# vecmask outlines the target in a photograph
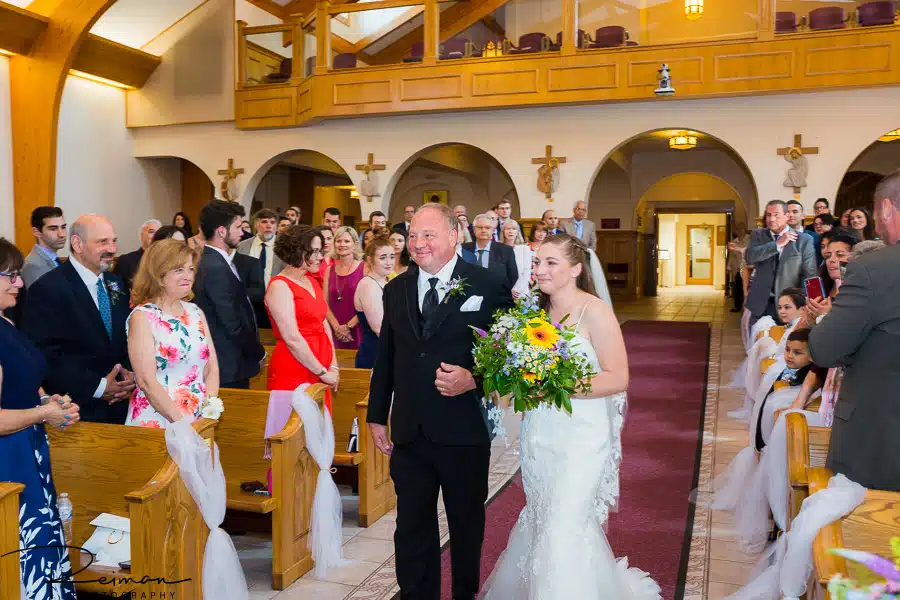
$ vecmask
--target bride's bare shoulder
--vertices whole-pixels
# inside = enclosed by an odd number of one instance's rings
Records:
[[[609,305],[598,297],[585,293],[586,301],[582,318],[582,323],[587,324],[591,323],[596,324],[606,323],[610,321],[616,322],[615,316],[613,311]]]

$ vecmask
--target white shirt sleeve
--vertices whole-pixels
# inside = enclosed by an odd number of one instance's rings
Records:
[[[106,390],[107,386],[107,381],[105,378],[101,378],[100,382],[97,388],[94,393],[93,398],[98,399],[102,397]]]

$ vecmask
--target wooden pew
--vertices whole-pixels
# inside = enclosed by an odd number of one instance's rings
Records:
[[[259,337],[260,343],[266,346],[274,346],[276,342],[273,330],[269,328],[260,328],[259,331]]]
[[[350,349],[336,349],[335,351],[339,369],[350,369],[355,368],[356,350]]]
[[[802,503],[810,494],[810,485],[809,474],[811,470],[818,468],[824,468],[830,442],[831,429],[824,427],[809,427],[804,416],[798,413],[791,413],[786,416],[786,423],[789,484],[790,482],[788,509],[788,528],[800,510]]]
[[[259,374],[251,379],[250,384],[250,389],[255,390],[268,390],[267,385],[268,369],[274,349],[274,345],[265,347],[267,354],[262,368]],[[356,350],[344,349],[336,349],[336,355],[339,369],[354,368],[356,355]]]
[[[201,578],[205,545],[209,532],[199,509],[179,476],[179,469],[168,455],[163,430],[110,424],[80,422],[67,433],[48,427],[53,480],[59,493],[67,492],[74,506],[72,546],[82,546],[94,531],[89,522],[103,512],[129,517],[131,526],[131,569],[88,566],[89,556],[70,548],[73,573],[87,567],[75,576],[76,590],[120,597],[129,592],[136,593],[135,597],[160,591],[160,582],[136,583],[145,578],[184,582],[164,586],[166,593],[182,600],[202,600]],[[193,425],[204,439],[213,440],[216,421],[201,419]],[[102,578],[115,578],[114,585],[86,581]]]
[[[19,494],[24,489],[24,485],[18,483],[0,482],[0,558],[0,597],[4,600],[19,600],[21,591],[19,557],[16,552],[19,548],[19,523],[18,518],[20,506],[19,501]]]
[[[303,425],[298,415],[292,411],[290,418],[282,430],[269,439],[272,452],[272,460],[264,459],[265,443],[264,439],[269,395],[268,391],[221,389],[220,393],[225,409],[220,418],[216,436],[227,487],[227,507],[233,510],[261,514],[270,514],[272,522],[272,585],[274,589],[284,589],[312,568],[313,562],[308,546],[311,510],[318,468],[306,449]],[[242,492],[241,483],[257,481],[266,484],[268,468],[272,469],[272,497]],[[324,399],[325,386],[318,384],[309,388],[309,393],[320,402]]]
[[[834,574],[850,575],[847,562],[844,558],[827,553],[830,548],[842,548],[871,552],[884,556],[890,556],[890,541],[892,537],[900,536],[900,493],[875,490],[866,490],[864,503],[847,516],[821,529],[814,540],[813,553],[816,583],[821,589],[822,596],[829,598],[827,591],[828,582]],[[810,484],[810,492],[814,493],[826,488],[831,475],[827,469],[811,469],[809,474]],[[812,596],[816,590],[810,590],[807,596]]]
[[[333,416],[335,432],[335,453],[334,466],[355,469],[358,483],[359,497],[359,513],[358,522],[361,527],[367,527],[373,524],[396,505],[396,498],[389,472],[389,459],[376,448],[369,434],[366,419],[368,404],[368,394],[371,369],[340,368],[339,392],[332,394]],[[359,431],[358,452],[346,452],[354,417],[358,418]]]

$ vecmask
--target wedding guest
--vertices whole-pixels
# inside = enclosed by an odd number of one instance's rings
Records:
[[[870,212],[865,207],[859,207],[851,210],[848,218],[850,227],[859,234],[862,241],[877,239],[876,238],[874,227]]]
[[[496,207],[496,211],[498,216],[498,229],[502,228],[505,223],[510,220],[513,220],[511,215],[512,211],[511,201],[504,199],[499,202]],[[520,236],[524,242],[525,235],[524,230],[521,225],[517,223]],[[503,242],[502,237],[499,241]]]
[[[465,226],[468,232],[467,239],[459,241],[459,243],[470,242],[474,240],[474,229],[468,218],[467,207],[464,205],[458,205],[454,207],[454,213],[458,220],[465,218]]]
[[[279,235],[285,231],[294,224],[289,220],[291,219],[283,215],[279,217],[277,227],[277,235]]]
[[[254,217],[256,235],[239,243],[237,250],[240,254],[247,255],[257,259],[263,274],[264,288],[267,288],[271,279],[279,273],[283,267],[283,263],[274,254],[274,242],[276,233],[277,219],[276,213],[269,209],[260,209]],[[263,313],[264,308],[260,307]]]
[[[474,230],[471,224],[469,223],[467,215],[463,214],[456,218],[460,225],[460,234],[459,243],[466,243],[474,241]]]
[[[128,348],[138,385],[130,401],[126,424],[161,429],[185,417],[193,420],[199,417],[206,399],[218,397],[219,379],[218,363],[213,341],[208,334],[209,328],[201,309],[191,302],[198,255],[183,243],[171,239],[152,244],[147,250],[134,280],[133,297],[136,306],[128,321]]]
[[[67,227],[63,213],[59,207],[51,206],[42,206],[33,210],[31,217],[32,233],[36,239],[35,245],[26,258],[22,270],[22,276],[26,289],[42,276],[58,267],[60,263],[58,253],[65,245],[67,234]]]
[[[491,225],[491,239],[500,242],[499,231],[499,215],[492,209],[480,215],[486,217]],[[473,238],[477,238],[474,232],[475,230],[474,219],[473,221]]]
[[[335,207],[329,207],[324,210],[322,225],[329,227],[332,231],[336,233],[337,229],[341,227],[342,224],[341,213],[339,209]]]
[[[241,231],[241,241],[249,239],[253,237],[253,233],[251,225],[249,221],[243,220],[240,225]]]
[[[75,600],[76,596],[69,559],[56,500],[57,494],[53,481],[46,426],[66,430],[79,421],[79,407],[67,396],[47,396],[41,388],[41,383],[47,374],[48,366],[39,350],[10,322],[0,316],[0,480],[24,484],[17,507],[20,540],[34,549],[5,559],[18,561],[22,587],[31,595],[22,598],[52,598],[56,600]],[[24,262],[22,255],[14,245],[4,238],[0,238],[0,314],[13,307],[24,284],[21,274]],[[48,573],[62,581],[54,584]]]
[[[529,235],[529,240],[528,245],[535,253],[537,250],[550,234],[547,226],[542,222],[534,224]]]
[[[337,390],[339,375],[331,329],[327,319],[328,309],[322,287],[310,274],[318,271],[324,252],[324,239],[319,229],[297,224],[276,239],[275,252],[285,265],[281,273],[273,279],[266,293],[266,303],[276,341],[268,372],[268,390],[292,390],[304,383],[323,383]],[[326,397],[326,406],[331,409],[330,389]]]
[[[159,228],[154,235],[152,242],[155,243],[155,242],[167,239],[173,239],[185,243],[188,237],[183,229],[173,225],[166,225]]]
[[[462,244],[463,249],[474,253],[475,260],[474,264],[490,270],[497,276],[504,277],[509,287],[513,287],[519,278],[517,263],[514,252],[511,247],[495,241],[491,238],[494,228],[493,221],[489,215],[481,214],[476,217],[474,223],[476,235],[476,240],[472,243]]]
[[[263,272],[259,259],[233,250],[231,256],[235,269],[253,308],[257,329],[271,327],[264,306],[264,297],[266,290]]]
[[[366,229],[363,233],[360,239],[360,249],[364,252],[366,247],[369,242],[375,235],[375,230],[371,229]]]
[[[290,220],[292,225],[295,225],[299,223],[301,216],[301,212],[299,208],[294,206],[290,206],[284,213],[284,216]]]
[[[743,310],[744,296],[743,292],[744,288],[742,276],[744,263],[744,253],[749,242],[749,236],[742,225],[735,227],[735,236],[727,245],[727,256],[726,261],[728,276],[731,286],[731,293],[733,301],[733,307],[729,312],[739,312]]]
[[[193,228],[189,217],[183,212],[179,212],[174,215],[172,225],[173,225],[183,230],[187,238],[194,236]]]
[[[334,233],[330,227],[322,225],[314,228],[321,233],[324,241],[324,255],[320,263],[318,271],[314,273],[309,273],[308,276],[315,278],[324,289],[324,279],[326,271],[333,265],[334,261],[333,255],[334,247]]]
[[[813,206],[813,211],[816,216],[828,214],[830,215],[830,205],[828,199],[823,197],[819,197],[816,201]]]
[[[563,229],[559,227],[559,217],[555,215],[555,210],[549,209],[542,214],[541,222],[546,226],[548,236],[564,233]]]
[[[370,225],[369,230],[376,233],[382,229],[385,229],[387,225],[387,221],[386,217],[384,213],[380,211],[373,211],[370,215],[370,220],[369,218]]]
[[[132,252],[120,256],[116,262],[113,272],[121,278],[125,285],[126,289],[130,291],[133,279],[138,269],[138,266],[146,250],[151,244],[158,229],[162,227],[161,222],[155,219],[151,219],[143,223],[139,231],[140,248]]]
[[[585,202],[579,201],[573,205],[573,217],[566,220],[563,226],[565,233],[572,235],[580,239],[587,245],[589,249],[596,249],[597,238],[596,235],[596,227],[593,221],[587,219],[587,210]]]
[[[410,204],[404,207],[404,221],[396,224],[392,227],[392,231],[403,233],[404,237],[408,236],[410,222],[415,213],[415,206]]]
[[[843,278],[842,271],[850,259],[853,249],[861,241],[854,230],[840,228],[832,230],[826,238],[827,242],[823,250],[824,260],[822,274],[823,287],[827,298],[833,298],[837,293],[840,286],[840,282]]]
[[[812,226],[815,233],[821,237],[823,234],[831,230],[836,224],[833,216],[828,213],[816,215]]]
[[[129,298],[122,280],[110,272],[117,249],[117,238],[112,224],[103,216],[86,214],[75,221],[70,230],[70,258],[60,267],[41,278],[33,285],[25,313],[24,330],[42,352],[48,366],[45,383],[48,393],[68,393],[80,407],[82,420],[122,424],[125,420],[128,398],[134,388],[134,375],[125,368],[128,364],[125,322],[129,312]]]
[[[249,389],[249,379],[258,374],[265,351],[260,343],[252,305],[233,260],[240,237],[240,222],[245,210],[240,204],[219,200],[212,200],[203,207],[200,216],[200,228],[207,241],[197,269],[194,284],[195,301],[206,317],[211,336],[215,343],[221,383],[220,387],[226,388]]]
[[[853,209],[852,208],[844,211],[841,216],[840,221],[840,226],[850,228],[849,216]]]
[[[501,227],[501,237],[504,244],[512,248],[518,272],[518,277],[512,287],[512,295],[516,299],[523,295],[528,293],[531,287],[532,264],[535,252],[525,243],[521,233],[521,226],[515,221],[509,218]]]
[[[353,300],[356,289],[364,274],[364,264],[361,260],[361,250],[356,232],[353,228],[345,226],[336,230],[334,245],[334,264],[325,273],[325,289],[328,308],[328,320],[336,339],[335,344],[338,349],[358,349],[361,338],[361,329],[353,305]]]
[[[410,258],[408,250],[406,236],[401,232],[395,231],[389,236],[389,241],[394,251],[395,263],[393,270],[389,275],[390,279],[406,271],[410,262]]]
[[[354,295],[354,307],[362,329],[362,337],[355,361],[355,368],[373,369],[375,361],[378,339],[384,314],[383,289],[395,265],[395,250],[387,237],[376,236],[366,249],[365,259],[369,266],[369,272],[360,282]]]
[[[198,252],[202,252],[206,244],[206,239],[202,231],[199,228],[195,235],[188,238],[187,243],[190,248]]]

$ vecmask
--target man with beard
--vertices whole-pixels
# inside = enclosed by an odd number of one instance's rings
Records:
[[[262,292],[257,299],[250,294],[253,305],[258,327],[265,328],[271,327],[264,304],[263,297],[271,279],[279,274],[284,266],[282,262],[274,253],[275,236],[278,217],[276,213],[269,209],[261,209],[254,217],[256,235],[239,243],[237,249],[239,254],[251,257],[258,260],[249,262],[256,262],[261,273],[259,278],[262,282]],[[249,283],[243,276],[245,284]],[[238,264],[239,275],[241,270]]]
[[[213,200],[203,207],[200,216],[200,228],[206,240],[194,283],[195,303],[204,311],[215,346],[219,365],[221,388],[249,389],[249,379],[260,373],[260,364],[266,353],[258,338],[258,330],[252,305],[234,260],[241,234],[240,224],[245,212],[241,205],[221,200]]]
[[[32,285],[26,310],[23,329],[41,351],[48,365],[44,389],[49,394],[68,394],[80,408],[80,420],[124,424],[129,398],[135,386],[134,375],[124,365],[128,364],[125,324],[130,311],[128,293],[122,280],[110,272],[117,250],[117,238],[112,224],[104,217],[97,215],[85,215],[76,220],[70,231],[70,259],[56,269],[46,274]]]

